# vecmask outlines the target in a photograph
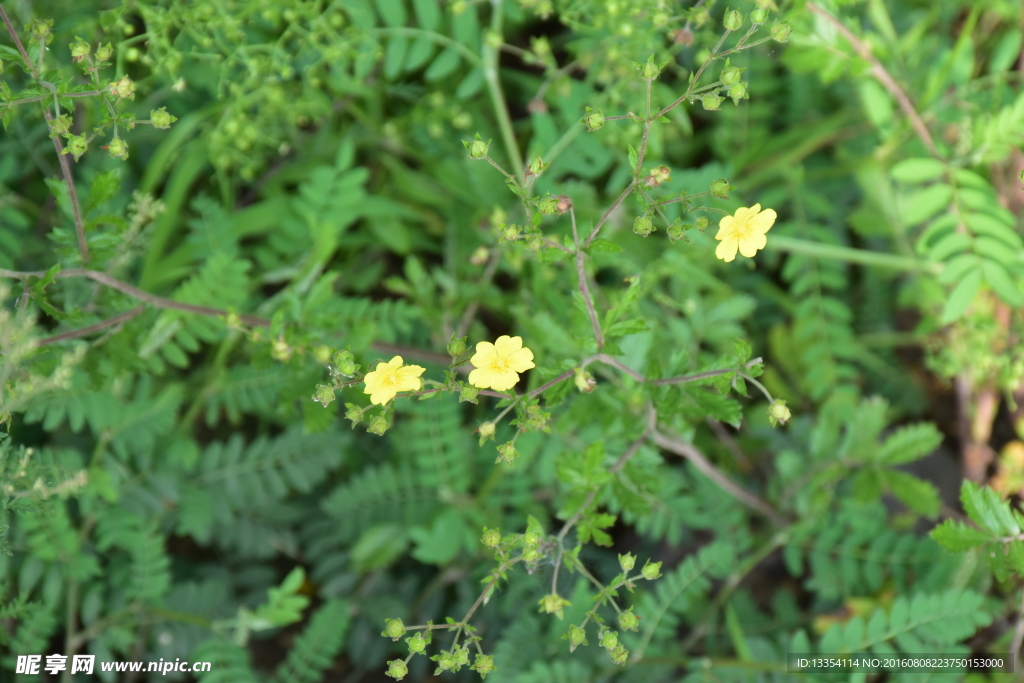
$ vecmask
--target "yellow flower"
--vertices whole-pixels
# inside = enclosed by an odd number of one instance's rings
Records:
[[[777,215],[773,209],[761,210],[760,203],[748,208],[739,208],[733,216],[726,216],[721,219],[719,233],[714,237],[722,242],[716,248],[716,256],[727,262],[734,260],[737,250],[745,257],[752,257],[766,245],[766,233],[775,222]]]
[[[417,391],[423,386],[419,377],[426,369],[415,365],[404,366],[402,357],[396,356],[386,363],[382,362],[378,364],[375,370],[367,373],[364,378],[365,386],[364,392],[371,395],[371,403],[382,405],[394,398],[399,391]]]
[[[504,335],[498,338],[495,343],[479,342],[476,347],[476,352],[469,361],[476,368],[469,374],[469,382],[474,386],[481,389],[492,388],[497,391],[504,391],[513,387],[519,380],[519,374],[534,367],[532,350],[522,346],[521,336],[511,337]]]

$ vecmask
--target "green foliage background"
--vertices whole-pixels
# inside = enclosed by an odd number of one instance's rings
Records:
[[[1007,0],[834,0],[724,4],[662,0],[357,0],[15,1],[0,3],[29,55],[28,66],[11,35],[0,37],[0,425],[0,679],[11,679],[17,655],[91,653],[101,660],[212,660],[211,673],[167,675],[166,680],[301,682],[379,680],[410,647],[382,636],[386,618],[434,628],[426,654],[408,659],[409,680],[475,679],[477,671],[435,674],[456,631],[493,659],[498,683],[786,679],[786,652],[1004,653],[1019,649],[1024,516],[1016,508],[1024,467],[1012,459],[1024,362],[1020,179],[1024,117],[1021,4]],[[519,335],[536,356],[514,402],[482,394],[469,401],[445,350],[453,335],[474,344]],[[383,436],[366,431],[374,415],[361,384],[339,376],[335,351],[349,348],[363,371],[398,354],[444,390],[396,400]],[[756,203],[779,214],[758,256],[725,264],[713,255],[719,217]],[[657,119],[650,114],[719,79],[724,58],[761,9],[768,19],[729,62],[740,69],[749,99],[686,99]],[[54,147],[99,130],[81,159],[68,163],[78,197],[69,194]],[[76,38],[112,51],[95,82],[71,56]],[[612,628],[629,655],[618,665],[598,642]],[[729,9],[741,11],[743,28],[719,42]],[[773,427],[770,399],[786,401],[793,418]],[[589,644],[569,650],[569,625],[585,625]],[[131,100],[105,88],[125,75],[136,85]],[[162,106],[176,118],[168,131],[147,125]],[[483,529],[501,529],[501,553],[480,543]],[[479,443],[474,429],[497,420],[496,441]],[[617,613],[633,607],[638,630],[620,629]],[[466,155],[478,133],[490,162]],[[555,593],[568,602],[559,615],[540,601]],[[511,466],[494,460],[509,441],[518,455]],[[632,232],[637,216],[654,220],[649,237]],[[696,200],[723,177],[735,189]],[[588,132],[587,107],[609,119]],[[661,562],[658,579],[638,574],[646,562]],[[127,159],[114,158],[113,135],[127,143]],[[573,210],[559,214],[549,200],[565,195]],[[525,172],[538,157],[551,165],[539,175]],[[619,567],[625,553],[640,558],[633,572]],[[957,678],[998,679],[1002,674],[978,671]],[[645,182],[663,164],[671,179]]]

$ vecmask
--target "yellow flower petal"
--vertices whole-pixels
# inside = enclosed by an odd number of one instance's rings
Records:
[[[746,236],[746,238],[739,241],[739,250],[742,255],[749,258],[756,255],[757,250],[764,248],[766,244],[766,236],[762,233],[757,233]]]
[[[479,342],[476,347],[476,353],[470,358],[470,362],[473,366],[478,368],[491,364],[496,356],[496,352],[494,344],[486,342]]]
[[[716,249],[716,256],[726,262],[730,262],[734,260],[738,246],[738,241],[735,237],[731,236],[719,243]]]
[[[511,337],[507,335],[503,335],[498,338],[494,344],[496,354],[501,357],[506,357],[514,353],[522,348],[522,340],[521,336]]]
[[[715,238],[719,240],[726,238],[734,232],[735,228],[736,220],[734,216],[724,216],[720,222],[720,228]]]
[[[776,212],[771,209],[767,209],[751,219],[748,224],[753,232],[763,234],[767,232],[773,225],[777,217]]]
[[[535,367],[535,364],[532,362],[534,357],[532,351],[527,348],[522,348],[510,355],[507,359],[508,367],[517,373],[521,373],[526,371]]]

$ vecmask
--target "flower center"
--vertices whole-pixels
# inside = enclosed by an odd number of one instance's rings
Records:
[[[498,371],[504,372],[509,370],[509,364],[506,358],[497,357],[496,356],[491,366],[493,370]]]

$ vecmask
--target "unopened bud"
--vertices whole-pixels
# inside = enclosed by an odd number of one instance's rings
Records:
[[[122,138],[114,138],[103,148],[107,149],[109,155],[113,158],[118,158],[124,160],[128,158],[128,145]]]
[[[460,390],[459,402],[469,402],[474,404],[478,404],[477,397],[479,393],[479,388],[467,384],[463,384]]]
[[[109,43],[107,44],[98,46],[96,50],[96,59],[100,62],[107,62],[111,58],[113,51],[112,45]]]
[[[628,553],[627,553],[618,555],[620,567],[624,572],[628,572],[634,569],[636,557]]]
[[[494,548],[498,546],[501,540],[500,530],[496,529],[490,529],[485,527],[481,539],[481,543],[487,547]]]
[[[135,83],[129,78],[125,75],[121,79],[111,82],[108,87],[109,91],[121,99],[130,99],[134,100],[135,90]]]
[[[545,164],[541,158],[537,156],[530,164],[527,170],[526,176],[540,176],[545,171],[549,164]]]
[[[580,645],[587,645],[586,633],[584,628],[576,625],[570,625],[567,635],[570,645],[570,652]]]
[[[599,642],[600,646],[610,651],[615,649],[619,646],[618,635],[617,631],[608,630],[604,630],[599,633]]]
[[[740,81],[744,68],[733,66],[727,63],[721,72],[720,79],[724,85],[734,85]]]
[[[577,389],[583,393],[589,393],[593,391],[596,386],[596,381],[590,373],[580,368],[575,368],[574,373],[574,383]]]
[[[397,660],[388,661],[388,669],[385,675],[398,680],[403,680],[408,673],[408,667],[404,660],[399,659]]]
[[[504,461],[511,465],[513,464],[515,459],[519,458],[519,454],[515,448],[513,442],[509,442],[497,447],[497,449],[500,455],[495,462],[499,462]]]
[[[395,642],[407,632],[402,619],[398,619],[385,619],[386,625],[384,632],[382,632],[381,636],[389,637]]]
[[[740,29],[743,24],[743,16],[738,10],[731,10],[726,13],[724,19],[724,27],[730,31],[735,31]]]
[[[486,675],[496,670],[492,655],[484,655],[479,653],[475,656],[474,663],[470,668],[474,670],[481,675],[482,679],[486,677]]]
[[[730,99],[731,97],[735,104],[738,104],[739,100],[743,99],[747,97],[747,88],[745,82],[739,82],[730,87],[729,93]]]
[[[563,214],[572,208],[573,204],[571,198],[565,195],[560,195],[554,198],[557,200],[556,211],[559,215]]]
[[[555,197],[547,196],[538,201],[538,210],[544,215],[551,215],[557,212],[558,205],[558,201]]]
[[[82,62],[90,53],[90,44],[81,38],[76,36],[75,42],[70,44],[70,48],[73,62]]]
[[[427,638],[421,633],[416,633],[415,635],[408,638],[405,641],[408,645],[411,654],[423,654],[428,643]]]
[[[320,403],[325,408],[335,400],[335,392],[332,386],[321,384],[317,384],[315,392],[313,396],[313,400]]]
[[[475,140],[471,142],[462,141],[468,152],[471,159],[482,159],[487,157],[490,141],[484,142],[477,133]]]
[[[702,231],[706,229],[710,224],[710,219],[705,216],[701,216],[695,219],[695,226],[698,230]],[[728,192],[728,190],[725,191]]]
[[[641,215],[635,219],[634,223],[633,232],[641,236],[646,237],[656,230],[651,219],[649,217]]]
[[[150,119],[153,126],[158,129],[167,129],[178,119],[166,111],[166,107],[161,107],[160,109],[152,110],[150,115]]]
[[[466,350],[466,344],[468,337],[457,338],[453,332],[450,342],[447,346],[447,351],[451,357],[456,358],[462,355]]]
[[[731,189],[734,189],[725,178],[724,178],[714,180],[711,184],[710,189],[712,195],[717,198],[724,199],[728,198],[728,195]]]
[[[88,142],[84,135],[76,135],[78,136],[73,136],[68,139],[67,146],[63,153],[67,154],[72,154],[76,162],[87,150],[88,146]]]
[[[716,93],[712,92],[701,96],[702,104],[705,110],[714,111],[719,109],[722,102],[723,102],[723,98]]]
[[[590,132],[598,130],[604,126],[605,122],[605,118],[601,110],[594,111],[587,107],[586,110],[586,114],[582,121]]]
[[[357,367],[354,361],[354,357],[350,350],[344,349],[335,353],[330,361],[338,374],[349,377],[355,374]]]
[[[379,436],[384,434],[390,426],[386,418],[380,415],[378,415],[371,418],[367,430],[371,433]]]
[[[761,24],[765,22],[767,18],[768,13],[766,9],[762,8],[758,8],[751,11],[750,15],[750,19],[753,24]]]
[[[661,576],[660,569],[662,562],[652,563],[648,559],[641,571],[642,577],[648,580],[653,580],[658,578]]]
[[[630,608],[627,612],[622,612],[619,616],[619,624],[623,631],[637,631],[639,623],[640,617],[633,612],[633,608]]]
[[[59,136],[68,134],[73,123],[70,115],[64,114],[52,119],[49,123],[50,133],[49,138],[55,138]]]
[[[772,39],[778,42],[783,43],[787,42],[792,28],[787,24],[776,24],[772,26],[770,34]]]
[[[791,417],[791,412],[786,405],[785,401],[781,399],[776,399],[769,405],[769,417],[771,425],[774,427],[780,424],[785,424]]]

